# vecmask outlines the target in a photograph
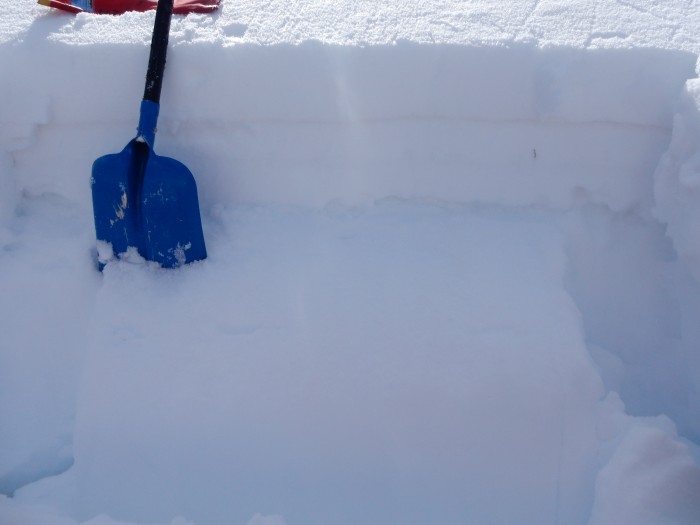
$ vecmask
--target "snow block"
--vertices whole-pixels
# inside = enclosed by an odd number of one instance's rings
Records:
[[[595,431],[603,395],[602,383],[585,349],[578,311],[562,288],[565,258],[560,232],[541,221],[429,207],[423,209],[387,204],[368,216],[326,213],[235,212],[239,231],[245,231],[224,282],[211,280],[212,262],[190,268],[179,277],[122,262],[106,267],[98,306],[102,314],[93,326],[78,407],[74,464],[80,516],[102,511],[121,519],[161,521],[180,514],[200,525],[243,522],[257,512],[282,515],[288,523],[320,524],[462,522],[524,523],[575,522],[590,507],[600,441]]]

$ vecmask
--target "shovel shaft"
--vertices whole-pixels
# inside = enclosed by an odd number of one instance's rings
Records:
[[[143,99],[141,104],[138,128],[138,137],[153,147],[155,139],[159,109],[159,105],[165,67],[171,18],[173,11],[173,0],[159,0],[157,6],[151,45]]]
[[[138,126],[138,139],[145,142],[152,148],[154,144],[160,105],[158,103],[145,99],[141,101],[140,112],[140,116]]]
[[[143,100],[159,103],[165,67],[171,18],[173,11],[173,0],[159,0],[157,8],[151,45],[150,54]]]
[[[94,162],[91,181],[96,234],[98,240],[111,247],[112,254],[118,256],[134,248],[145,258],[167,268],[178,266],[206,258],[206,254],[194,177],[185,165],[174,159],[154,154],[153,147],[159,110],[159,102],[165,66],[168,37],[173,9],[173,0],[158,0],[144,94],[141,104],[137,137],[131,141],[121,153],[102,156]],[[104,249],[100,264],[104,265],[111,257]]]

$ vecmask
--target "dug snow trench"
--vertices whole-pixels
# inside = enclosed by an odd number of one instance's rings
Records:
[[[37,66],[31,77],[12,84],[17,104],[3,113],[4,210],[0,282],[5,293],[2,320],[2,462],[0,515],[47,521],[46,511],[73,524],[103,513],[121,521],[169,523],[177,515],[200,525],[260,523],[300,524],[479,523],[521,524],[696,523],[700,518],[698,444],[700,289],[690,257],[657,217],[673,215],[656,194],[671,195],[694,128],[673,122],[697,123],[697,105],[678,106],[679,96],[693,101],[695,55],[675,51],[436,45],[345,47],[310,42],[299,45],[176,46],[172,48],[156,150],[187,163],[198,180],[209,259],[169,272],[136,261],[111,263],[100,276],[93,268],[88,166],[96,156],[119,150],[132,132],[141,88],[132,75],[93,75],[86,72],[145,70],[144,48],[129,45],[49,46],[39,56],[30,45],[0,48],[1,62],[17,69],[30,57]],[[86,96],[73,97],[75,77],[85,79]]]

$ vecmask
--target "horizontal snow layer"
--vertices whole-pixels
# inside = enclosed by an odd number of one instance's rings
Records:
[[[513,205],[535,204],[562,209],[583,198],[619,210],[650,206],[652,169],[668,144],[674,102],[686,79],[693,75],[696,56],[683,52],[652,50],[610,50],[540,49],[525,44],[506,48],[403,44],[363,48],[308,43],[297,46],[175,46],[171,53],[166,76],[156,149],[187,164],[198,179],[204,209],[217,202],[271,202],[318,206],[332,201],[367,203],[386,196],[419,197]],[[30,44],[0,47],[0,58],[8,71],[17,71],[13,82],[0,85],[0,97],[18,102],[0,109],[4,150],[12,156],[18,190],[31,193],[54,192],[80,202],[88,200],[87,170],[96,156],[120,150],[134,133],[142,85],[148,50],[140,45],[49,46],[38,58]],[[30,76],[19,74],[30,59],[35,68]]]

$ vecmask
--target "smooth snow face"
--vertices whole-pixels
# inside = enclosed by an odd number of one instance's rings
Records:
[[[197,177],[209,260],[170,273],[133,260],[109,264],[102,276],[95,271],[88,167],[98,155],[119,151],[134,134],[146,65],[153,13],[108,17],[59,15],[25,0],[5,7],[0,22],[0,107],[0,332],[0,493],[0,522],[56,525],[136,523],[276,525],[424,523],[698,524],[700,472],[695,444],[700,442],[700,251],[698,175],[700,93],[695,75],[699,9],[690,2],[529,1],[503,2],[225,2],[221,14],[174,19],[156,150],[186,163]]]
[[[527,44],[504,48],[405,44],[359,48],[309,43],[297,46],[175,47],[170,55],[156,147],[163,154],[173,152],[196,173],[204,208],[219,202],[255,202],[322,206],[329,202],[364,205],[387,195],[566,209],[581,201],[593,202],[619,211],[651,207],[650,175],[668,143],[674,102],[686,79],[694,74],[695,56],[686,52],[651,50],[582,51],[571,49],[539,49]],[[89,200],[88,186],[78,174],[100,154],[119,151],[132,134],[142,90],[141,76],[125,73],[146,70],[147,51],[137,46],[52,46],[39,58],[29,44],[3,48],[8,67],[18,68],[31,59],[39,71],[6,86],[5,98],[20,100],[2,115],[20,190],[31,193],[54,192],[81,202]],[[75,96],[61,96],[74,91],[75,78],[90,78]]]
[[[592,209],[566,213],[385,200],[367,208],[300,209],[275,206],[216,206],[204,221],[210,245],[209,261],[173,272],[125,262],[108,265],[100,284],[82,283],[94,300],[74,298],[73,312],[57,311],[57,321],[72,321],[84,307],[94,311],[87,329],[52,326],[30,336],[25,313],[6,313],[39,360],[46,349],[67,361],[50,366],[58,386],[20,382],[12,388],[19,418],[38,402],[27,396],[27,386],[75,394],[74,366],[80,368],[74,422],[71,407],[52,399],[40,405],[63,412],[62,423],[73,423],[72,444],[41,458],[36,445],[51,453],[54,423],[44,418],[23,428],[39,442],[31,445],[7,439],[18,459],[27,458],[43,467],[33,475],[50,475],[58,457],[76,461],[65,475],[19,489],[14,500],[1,503],[0,513],[45,519],[23,505],[45,503],[80,521],[103,512],[133,523],[166,523],[178,513],[198,524],[245,523],[255,513],[281,514],[287,523],[425,523],[433,519],[533,523],[584,523],[592,509],[597,523],[612,523],[624,516],[645,516],[641,523],[659,523],[668,516],[680,516],[678,523],[694,523],[698,516],[696,493],[700,472],[686,446],[677,441],[671,420],[630,418],[615,393],[608,395],[583,341],[614,328],[613,335],[634,337],[642,324],[645,338],[684,334],[672,324],[698,307],[668,313],[670,328],[655,322],[664,303],[683,308],[677,297],[657,296],[658,288],[672,284],[664,275],[675,268],[669,247],[638,218]],[[679,404],[665,380],[684,386],[679,397],[693,389],[683,376],[655,369],[657,362],[672,367],[685,362],[677,355],[659,357],[656,349],[610,346],[602,380],[618,389],[634,383],[630,371],[659,382],[672,408]],[[75,220],[57,213],[66,203],[31,198],[24,232],[46,229],[41,216],[54,216],[60,230]],[[62,278],[91,276],[87,268],[72,273],[68,264],[50,259],[26,271],[28,279],[42,268]],[[17,271],[38,251],[27,244],[8,253]],[[65,352],[66,329],[82,338],[79,361]],[[613,351],[630,350],[636,367],[615,366]],[[62,238],[76,254],[88,243],[81,235]],[[44,281],[26,281],[23,286],[54,298]],[[597,285],[612,283],[614,292],[595,302]],[[579,308],[598,323],[585,335]],[[28,462],[13,471],[27,474]],[[65,287],[81,288],[80,282],[67,282]],[[45,370],[43,361],[28,369]],[[46,424],[49,433],[33,435]],[[606,311],[606,300],[619,301]]]
[[[469,521],[525,522],[577,521],[590,504],[599,443],[596,426],[603,386],[584,347],[578,312],[561,286],[565,271],[560,232],[548,221],[529,216],[386,203],[364,213],[224,209],[219,214],[224,236],[215,245],[226,252],[190,271],[186,281],[175,283],[170,275],[124,264],[108,267],[97,301],[102,321],[92,324],[75,435],[75,469],[80,517],[103,512],[130,519],[162,520],[176,512],[200,523],[243,522],[257,511],[280,513],[291,523],[411,523]],[[115,493],[130,504],[113,505]],[[140,305],[125,308],[138,296]]]

